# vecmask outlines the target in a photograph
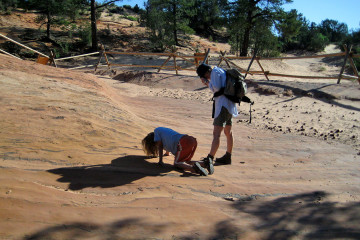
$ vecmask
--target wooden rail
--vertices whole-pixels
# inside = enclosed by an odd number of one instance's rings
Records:
[[[83,57],[88,56],[99,54],[101,52],[95,52],[91,53],[85,54],[80,55],[72,56],[62,58],[58,58],[54,60],[57,61],[58,61],[71,59]]]

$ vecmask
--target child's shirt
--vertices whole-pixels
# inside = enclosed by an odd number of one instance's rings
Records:
[[[171,129],[163,127],[159,127],[154,130],[154,141],[156,142],[161,141],[165,150],[170,152],[174,155],[176,155],[178,149],[177,148],[178,144],[180,140],[184,135],[185,134],[181,134]]]

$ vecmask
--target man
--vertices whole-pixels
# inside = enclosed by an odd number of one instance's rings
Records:
[[[214,120],[213,123],[214,127],[213,132],[213,138],[210,152],[205,159],[210,159],[210,161],[213,161],[216,153],[220,145],[220,137],[223,130],[226,137],[227,145],[227,150],[225,154],[221,157],[216,159],[216,164],[231,164],[231,157],[233,146],[234,141],[232,131],[232,117],[236,117],[238,113],[235,103],[230,100],[224,95],[219,95],[221,96],[214,97],[214,103],[213,116]],[[201,80],[204,85],[208,86],[213,93],[218,92],[221,88],[225,87],[226,81],[226,72],[222,68],[216,67],[212,69],[209,65],[202,63],[197,69],[197,73]]]

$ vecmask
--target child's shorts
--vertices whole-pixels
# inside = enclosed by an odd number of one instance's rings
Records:
[[[180,140],[178,146],[178,150],[175,157],[175,163],[182,162],[186,162],[191,161],[192,158],[196,150],[197,146],[197,142],[196,138],[193,137],[188,135],[184,135]]]

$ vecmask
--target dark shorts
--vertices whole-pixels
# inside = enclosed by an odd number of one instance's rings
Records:
[[[220,114],[214,119],[213,124],[214,126],[218,126],[225,127],[226,125],[231,126],[232,126],[232,114],[230,114],[228,110],[224,107],[222,107]]]

